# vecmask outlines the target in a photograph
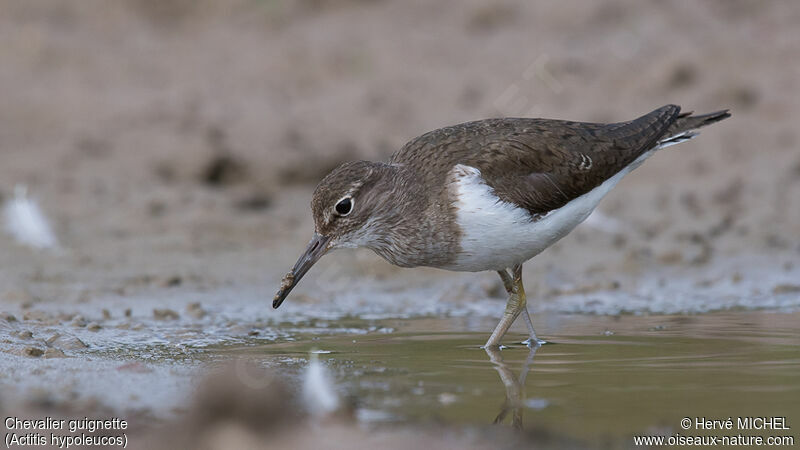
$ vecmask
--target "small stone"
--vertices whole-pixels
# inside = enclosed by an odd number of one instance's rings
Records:
[[[74,327],[84,327],[88,324],[87,323],[86,319],[82,316],[80,315],[76,315],[72,320],[70,324]]]
[[[88,347],[85,343],[78,338],[73,336],[65,336],[57,333],[46,340],[46,344],[51,347],[60,349],[65,350],[79,350],[84,349]]]
[[[182,278],[179,276],[173,276],[164,281],[163,286],[166,287],[176,287],[181,285],[182,283]]]
[[[105,320],[109,320],[112,318],[111,314],[109,310],[104,308],[102,311],[103,319]]]
[[[0,315],[0,318],[2,318],[9,322],[15,322],[18,320],[17,319],[13,314],[7,313],[2,313],[4,314]]]
[[[62,350],[55,348],[47,348],[44,352],[44,358],[62,358],[66,357],[66,356]]]
[[[131,317],[132,313],[132,310],[130,308],[126,308],[124,312],[124,316],[127,317]]]
[[[47,313],[43,311],[39,310],[34,310],[30,311],[26,311],[23,315],[23,319],[27,321],[35,321],[44,322],[50,320],[51,316]]]
[[[23,356],[35,357],[39,357],[43,355],[45,351],[41,349],[36,347],[28,346],[30,347],[25,347],[22,351]]]
[[[778,284],[773,289],[773,294],[777,295],[784,294],[795,293],[800,292],[800,285],[792,284]]]
[[[202,307],[202,305],[198,302],[192,302],[187,305],[186,310],[187,314],[192,317],[197,319],[201,319],[207,315],[206,311]]]
[[[80,339],[76,337],[67,337],[64,341],[60,346],[62,349],[73,350],[89,348],[87,347],[89,346]]]
[[[154,308],[153,311],[154,318],[158,320],[176,320],[179,318],[179,314],[173,310],[166,308]]]
[[[103,328],[102,327],[102,326],[96,322],[92,322],[87,325],[87,328],[89,331],[96,332]]]
[[[23,330],[25,331],[20,331],[17,335],[19,338],[24,339],[32,339],[33,335],[31,331],[29,330]]]

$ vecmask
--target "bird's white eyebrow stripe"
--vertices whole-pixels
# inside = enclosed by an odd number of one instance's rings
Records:
[[[335,203],[337,203],[343,199],[344,198],[349,196],[352,200],[352,198],[356,191],[358,191],[363,185],[363,181],[358,181],[353,184],[353,186],[345,193],[346,194]]]

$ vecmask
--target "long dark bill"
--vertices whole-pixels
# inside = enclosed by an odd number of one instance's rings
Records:
[[[315,233],[308,245],[305,251],[300,257],[292,269],[283,279],[280,288],[274,297],[272,306],[277,309],[283,302],[288,295],[306,273],[324,254],[327,251],[330,238]]]

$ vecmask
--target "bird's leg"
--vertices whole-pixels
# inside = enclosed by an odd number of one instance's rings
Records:
[[[548,342],[538,338],[534,329],[530,315],[527,310],[527,307],[523,311],[523,316],[529,331],[529,338],[521,343],[533,348],[538,347]]]
[[[526,298],[524,288],[521,277],[522,275],[522,265],[518,264],[513,269],[513,277],[508,274],[505,270],[498,271],[506,289],[510,294],[503,317],[498,324],[490,337],[484,347],[494,347],[499,346],[501,340],[514,321],[519,315],[521,311],[526,310]],[[511,279],[509,284],[509,278]]]
[[[529,331],[529,338],[521,343],[533,347],[537,347],[545,343],[545,341],[538,338],[534,329],[531,318],[526,306],[522,309],[521,313]],[[512,295],[514,290],[514,280],[507,270],[500,270],[498,273],[503,283],[505,289],[509,295]],[[521,283],[521,275],[520,277],[520,285]]]
[[[503,269],[504,270],[497,271],[503,283],[505,289],[510,296],[513,292],[513,288],[514,288],[512,275],[509,274],[507,270]]]

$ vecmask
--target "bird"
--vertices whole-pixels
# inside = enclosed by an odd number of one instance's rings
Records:
[[[491,118],[454,125],[430,131],[408,142],[386,162],[354,161],[343,163],[323,178],[313,192],[311,206],[315,228],[313,236],[291,271],[286,274],[272,302],[277,309],[310,268],[329,251],[346,248],[368,248],[393,265],[407,268],[425,266],[454,271],[478,272],[497,271],[509,296],[502,317],[483,347],[498,348],[507,331],[521,314],[530,334],[525,343],[534,346],[547,342],[538,338],[530,316],[522,278],[522,265],[569,233],[590,215],[605,195],[624,177],[660,149],[695,138],[700,128],[730,117],[729,109],[699,115],[682,111],[678,105],[666,105],[635,119],[616,123],[594,123],[538,118]]]

